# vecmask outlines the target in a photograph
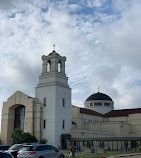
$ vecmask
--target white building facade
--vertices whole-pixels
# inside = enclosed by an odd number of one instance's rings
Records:
[[[42,66],[42,72],[40,76],[39,77],[39,83],[35,89],[35,98],[37,98],[39,103],[43,104],[42,111],[42,118],[43,122],[42,127],[42,138],[48,140],[48,143],[54,145],[58,147],[60,146],[60,136],[63,134],[68,134],[70,133],[71,125],[71,117],[72,113],[71,100],[71,90],[69,87],[68,82],[68,78],[66,77],[65,70],[65,65],[66,57],[63,57],[54,51],[47,56],[42,56],[43,65]]]

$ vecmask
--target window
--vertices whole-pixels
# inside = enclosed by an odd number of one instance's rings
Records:
[[[33,146],[25,146],[20,149],[22,151],[32,151],[33,150]]]
[[[36,148],[35,151],[44,151],[44,146],[40,146]]]
[[[110,106],[110,103],[104,103],[104,106]]]
[[[51,70],[51,61],[49,59],[47,62],[47,72],[50,72]]]
[[[65,99],[63,97],[62,102],[62,106],[65,107]]]
[[[24,126],[25,112],[25,106],[21,105],[22,106],[18,106],[15,110],[15,116],[14,125],[14,129],[19,128],[23,131],[24,131]]]
[[[46,120],[44,120],[43,124],[43,128],[46,128]]]
[[[58,72],[61,72],[61,66],[62,68],[61,62],[59,59],[58,66]]]
[[[48,99],[44,98],[44,102],[43,100],[44,104],[45,107],[46,105],[46,100]]]
[[[1,152],[0,155],[1,158],[11,158],[11,155],[9,153],[5,153]]]
[[[85,143],[83,140],[83,147]]]
[[[65,126],[65,120],[63,120],[62,123],[62,127],[64,130]]]
[[[12,145],[9,149],[10,150],[18,150],[24,145],[20,144],[14,144],[16,145]]]
[[[97,102],[99,103],[94,103],[94,106],[102,106],[102,103],[101,103]]]
[[[90,103],[90,106],[93,106],[93,103]]]

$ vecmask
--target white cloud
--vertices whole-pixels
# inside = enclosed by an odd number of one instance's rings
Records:
[[[114,100],[116,108],[129,108],[140,107],[140,94],[139,94],[141,85],[135,82],[140,80],[141,72],[140,68],[141,66],[140,60],[141,56],[141,47],[140,43],[141,39],[141,25],[140,12],[141,2],[137,0],[133,2],[129,1],[127,2],[123,0],[119,1],[112,1],[112,4],[106,4],[106,1],[81,1],[77,3],[59,2],[46,1],[42,2],[37,0],[35,1],[26,1],[18,3],[14,6],[10,2],[4,5],[10,6],[8,12],[2,10],[0,13],[0,37],[1,41],[0,50],[0,71],[2,75],[0,75],[0,91],[1,93],[0,104],[8,98],[13,93],[17,90],[20,90],[29,95],[34,96],[34,88],[38,81],[38,76],[41,71],[41,56],[45,54],[46,55],[52,51],[52,46],[55,42],[57,52],[61,55],[67,57],[66,70],[70,85],[72,89],[72,104],[79,106],[83,106],[83,103],[87,97],[93,93],[97,92],[97,87],[100,86],[100,91],[109,95]],[[86,4],[92,9],[88,12],[84,12],[83,10]],[[109,13],[107,10],[103,10],[105,6],[109,7]]]
[[[13,1],[9,0],[0,0],[0,9],[5,9],[3,10],[7,9],[6,10],[10,8],[15,6],[18,1],[16,0],[11,0]]]
[[[87,0],[87,6],[89,7],[93,7],[91,8],[95,7],[99,7],[98,8],[102,7],[102,6],[104,2],[104,0]]]

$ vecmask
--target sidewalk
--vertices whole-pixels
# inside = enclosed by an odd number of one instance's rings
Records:
[[[139,156],[139,158],[141,158],[141,153],[134,153],[132,154],[132,153],[131,154],[124,154],[124,155],[115,155],[115,156],[108,156],[106,157],[106,156],[103,156],[103,157],[97,157],[97,158],[122,158],[123,157],[123,158],[130,158],[130,157],[132,158],[133,156]],[[80,155],[86,155],[91,153],[85,153],[85,152],[77,153],[75,154],[75,156],[77,158],[78,155],[80,156]],[[87,157],[87,158],[95,158],[95,154],[93,153],[93,157]],[[85,158],[85,157],[79,157],[79,158]],[[64,155],[67,156],[67,153]],[[135,157],[138,158],[138,157]],[[92,153],[91,154],[92,154]]]
[[[79,156],[82,155],[86,155],[93,154],[94,156],[92,157],[78,157],[81,158],[95,158],[95,153],[94,155],[94,153],[88,153],[80,152],[82,153],[77,153],[75,154],[75,158],[77,158],[78,154]],[[106,158],[105,156],[101,157],[96,157],[99,158]],[[65,156],[67,156],[67,153],[65,153]],[[111,158],[113,157],[109,157]],[[107,158],[110,158],[108,157]]]
[[[126,158],[134,156],[141,156],[141,153],[136,153],[138,154],[128,154],[124,155],[112,156],[106,158],[115,158],[126,157]]]
[[[96,157],[99,158],[120,158],[124,157],[127,158],[131,157],[132,158],[132,156],[140,156],[141,158],[141,153],[136,153],[138,154],[132,154],[120,155],[116,156],[104,157],[106,156],[102,157]],[[77,155],[81,155],[82,154],[77,154],[75,155],[77,158]],[[89,158],[96,158],[94,157],[86,157]],[[81,158],[86,158],[84,157],[78,157]],[[83,152],[82,156],[84,154]],[[66,156],[67,156],[67,155],[66,154]]]

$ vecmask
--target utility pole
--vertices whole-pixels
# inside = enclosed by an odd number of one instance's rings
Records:
[[[68,152],[69,147],[68,144],[68,139],[66,140],[67,144],[67,157],[69,157]]]
[[[97,158],[97,141],[95,141],[95,158]]]

